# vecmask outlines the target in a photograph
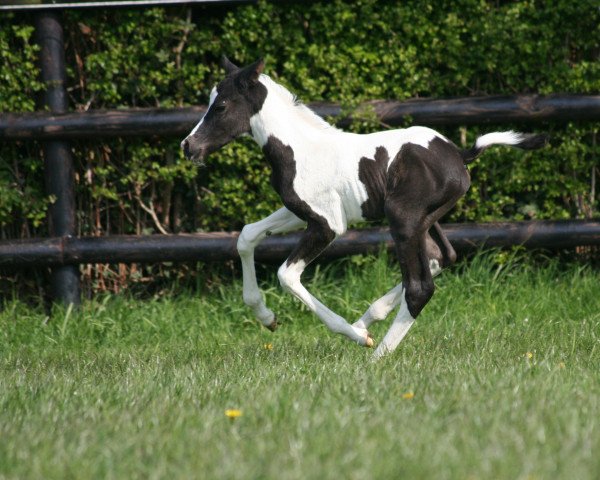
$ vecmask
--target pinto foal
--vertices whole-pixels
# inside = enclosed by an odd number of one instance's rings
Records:
[[[271,183],[285,206],[263,220],[244,226],[237,243],[243,270],[243,299],[263,325],[272,330],[277,327],[276,316],[265,304],[257,284],[254,263],[254,248],[267,236],[306,227],[301,240],[278,271],[280,283],[320,318],[331,331],[342,334],[361,345],[372,347],[374,342],[368,331],[370,324],[385,318],[399,304],[399,310],[390,328],[374,353],[375,359],[396,348],[434,292],[433,276],[455,261],[457,255],[436,221],[452,208],[469,187],[470,178],[465,166],[479,156],[484,149],[497,143],[527,149],[539,148],[545,144],[545,136],[508,132],[496,132],[479,137],[472,149],[462,150],[436,131],[421,126],[362,135],[344,132],[330,125],[297,100],[289,91],[263,74],[264,64],[262,60],[240,69],[224,57],[223,64],[228,76],[212,90],[207,111],[198,124],[180,144],[187,158],[201,164],[208,155],[243,134],[250,133],[261,148],[272,169]],[[306,290],[301,281],[302,272],[336,237],[344,233],[349,223],[383,218],[387,218],[402,271],[402,282],[373,303],[361,318],[352,325],[324,305]]]

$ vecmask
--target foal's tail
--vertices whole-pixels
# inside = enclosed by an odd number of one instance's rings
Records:
[[[473,147],[467,150],[462,150],[461,155],[464,163],[469,164],[479,156],[488,147],[496,144],[507,145],[527,150],[532,150],[541,148],[548,143],[548,136],[544,134],[527,134],[510,131],[504,132],[494,132],[478,137]]]

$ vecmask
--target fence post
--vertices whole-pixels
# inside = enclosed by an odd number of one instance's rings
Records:
[[[69,144],[65,141],[50,140],[43,143],[46,193],[56,199],[49,209],[48,218],[50,235],[56,237],[67,237],[75,235],[75,208],[73,163]],[[42,80],[45,84],[44,103],[52,113],[66,113],[68,105],[65,83],[66,74],[63,32],[58,12],[42,11],[36,15],[35,23],[37,38],[40,48],[39,60]],[[79,268],[75,265],[64,265],[52,268],[51,277],[51,290],[54,299],[65,304],[80,304]]]

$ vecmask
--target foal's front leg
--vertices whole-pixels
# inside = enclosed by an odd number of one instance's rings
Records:
[[[358,344],[369,347],[373,347],[373,341],[366,329],[355,327],[349,324],[346,320],[329,309],[307,291],[299,280],[306,266],[320,254],[335,238],[335,234],[325,225],[309,221],[308,227],[299,244],[278,271],[278,277],[283,288],[287,290],[306,305],[309,309],[319,317],[331,331],[342,334]]]
[[[251,308],[258,319],[263,325],[271,330],[275,330],[277,323],[274,313],[266,306],[257,283],[254,261],[254,251],[257,245],[269,234],[282,233],[300,228],[306,224],[286,208],[281,208],[266,218],[258,222],[247,225],[243,228],[238,239],[237,248],[241,259],[243,275],[243,300]]]

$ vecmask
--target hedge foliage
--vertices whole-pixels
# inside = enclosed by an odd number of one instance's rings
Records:
[[[68,88],[72,109],[184,106],[206,103],[211,86],[224,74],[217,65],[222,52],[243,65],[264,55],[268,74],[292,89],[303,101],[328,100],[351,106],[364,100],[525,93],[598,93],[600,86],[600,17],[596,0],[508,1],[463,0],[447,1],[335,1],[311,2],[262,2],[248,6],[86,10],[65,12],[63,25],[67,44]],[[250,138],[234,142],[210,158],[208,166],[199,170],[183,158],[177,145],[181,139],[120,139],[108,141],[73,142],[77,177],[79,228],[81,234],[99,234],[236,229],[277,209],[280,203],[269,185],[269,169]],[[504,148],[491,149],[471,168],[473,187],[447,219],[453,221],[507,219],[589,217],[597,215],[598,123],[540,124],[534,129],[551,133],[553,147],[527,154]],[[34,142],[0,144],[0,227],[3,237],[45,235],[44,212],[52,199],[45,197],[40,146]],[[0,18],[0,111],[33,111],[42,86],[38,78],[32,14],[14,13]],[[477,135],[498,127],[454,128],[443,131],[457,142],[471,143]],[[367,117],[352,125],[357,132],[384,128]],[[531,126],[514,124],[513,128],[532,130]]]

